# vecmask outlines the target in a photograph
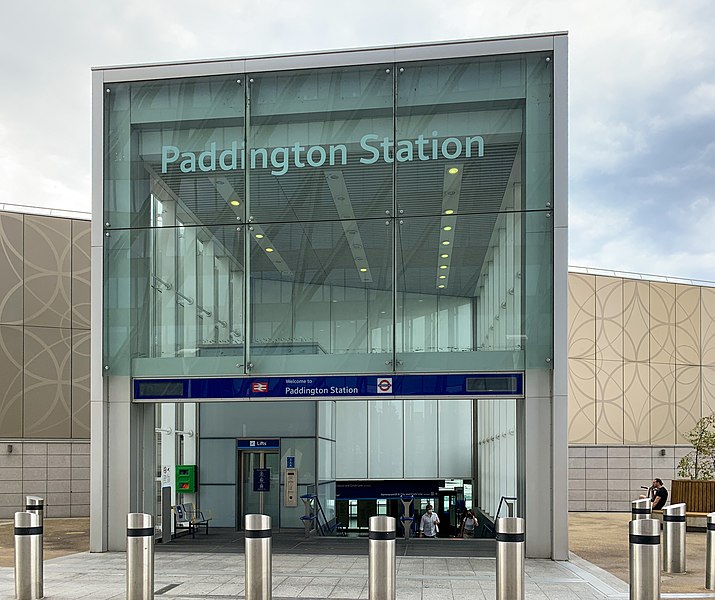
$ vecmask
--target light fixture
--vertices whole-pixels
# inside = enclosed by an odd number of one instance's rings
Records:
[[[440,274],[439,279],[446,279],[446,275],[441,275]]]
[[[440,290],[441,289],[445,288],[445,285],[443,284],[441,284],[437,286]]]
[[[363,267],[358,270],[361,270],[359,271],[363,273],[367,272],[368,269],[364,267]]]
[[[449,254],[445,253],[441,254],[440,257],[444,259],[449,257]]]
[[[269,253],[270,253],[274,251],[274,249],[270,247],[268,247],[264,250]]]
[[[255,235],[256,239],[261,239],[265,236],[262,234],[257,234]]]
[[[237,200],[231,200],[230,203],[233,206],[239,206],[240,204],[241,203]]]
[[[448,210],[445,210],[445,214],[448,215],[450,215],[454,213],[454,210],[450,209],[446,209]]]
[[[451,231],[452,229],[452,227],[450,226],[447,226],[443,227],[443,230],[446,231]]]
[[[448,173],[454,175],[458,173],[459,171],[459,169],[457,167],[453,167],[448,170]]]
[[[443,242],[442,240],[442,245],[446,245],[445,246],[450,244],[450,241],[448,240],[444,240]]]
[[[440,269],[446,269],[449,267],[446,265],[440,265]]]

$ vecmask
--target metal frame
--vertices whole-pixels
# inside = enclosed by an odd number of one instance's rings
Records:
[[[112,83],[300,69],[408,62],[546,51],[552,51],[554,56],[554,264],[554,341],[553,370],[548,378],[543,371],[530,371],[526,378],[528,396],[550,401],[550,414],[538,415],[537,406],[526,408],[525,418],[527,426],[526,452],[540,472],[545,473],[545,457],[552,476],[526,486],[528,496],[548,506],[533,513],[541,521],[548,511],[549,524],[543,522],[532,532],[540,538],[527,552],[531,556],[568,558],[566,525],[567,513],[567,366],[566,347],[568,216],[567,36],[564,31],[543,34],[331,51],[308,52],[285,56],[270,56],[94,68],[92,75],[92,202],[93,210],[91,252],[92,265],[91,436],[91,550],[96,552],[124,548],[124,522],[113,515],[134,511],[141,500],[135,491],[109,501],[117,481],[129,477],[136,483],[140,475],[128,472],[138,464],[137,457],[109,465],[109,446],[131,444],[136,421],[142,414],[142,406],[131,402],[130,377],[120,376],[105,377],[103,361],[103,187],[104,183],[103,144],[105,85]],[[551,419],[545,432],[534,432],[546,418]],[[120,416],[109,420],[109,401]],[[543,537],[544,527],[549,527],[551,535],[548,543]]]

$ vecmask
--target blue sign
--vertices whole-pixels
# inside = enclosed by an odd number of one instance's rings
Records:
[[[447,374],[416,375],[398,374],[351,376],[255,377],[176,379],[134,379],[134,400],[149,401],[171,398],[187,401],[202,399],[245,399],[249,400],[276,399],[356,399],[429,398],[524,397],[524,374],[519,371],[498,373]]]
[[[257,468],[253,470],[253,492],[266,492],[270,491],[270,469],[265,468],[263,469]]]
[[[255,450],[280,449],[280,439],[239,439],[237,442],[237,448],[243,450]]]
[[[293,456],[287,456],[286,459],[286,467],[289,468],[295,468],[295,457]]]

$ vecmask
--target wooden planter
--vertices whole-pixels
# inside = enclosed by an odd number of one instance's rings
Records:
[[[691,512],[709,513],[715,511],[715,480],[693,480],[681,479],[672,481],[672,485],[670,499],[670,504],[682,503],[686,503],[686,511]]]

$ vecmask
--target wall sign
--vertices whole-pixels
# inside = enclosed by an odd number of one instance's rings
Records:
[[[348,376],[258,377],[175,379],[134,379],[134,401],[164,401],[168,399],[160,383],[169,380],[177,393],[181,388],[181,395],[171,396],[174,401],[194,401],[202,399],[222,400],[331,399],[381,399],[418,397],[422,399],[437,398],[524,397],[524,374],[520,372],[490,373],[411,375],[404,374]]]

